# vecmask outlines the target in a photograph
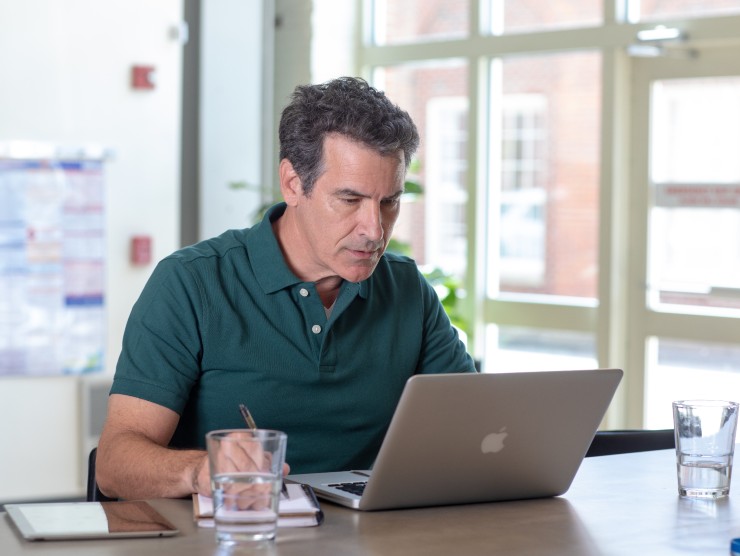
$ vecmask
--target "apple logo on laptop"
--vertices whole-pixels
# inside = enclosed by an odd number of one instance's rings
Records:
[[[496,453],[500,451],[504,448],[504,441],[508,434],[504,425],[499,432],[490,433],[483,438],[481,445],[481,449],[482,453]]]

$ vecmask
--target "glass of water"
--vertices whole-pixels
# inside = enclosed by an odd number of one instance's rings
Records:
[[[720,498],[729,495],[738,413],[738,403],[730,401],[708,400],[685,400],[673,402],[673,411],[677,461],[678,486],[679,496],[697,498]]]
[[[206,438],[213,498],[216,538],[219,545],[228,546],[274,540],[277,531],[278,511],[287,438],[286,433],[270,430],[227,429],[208,432]]]

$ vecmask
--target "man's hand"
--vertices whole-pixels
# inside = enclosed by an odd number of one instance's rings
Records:
[[[203,457],[200,463],[195,467],[193,477],[193,492],[199,494],[210,497],[212,496],[210,477],[210,473],[208,457],[207,453],[204,453]]]
[[[273,479],[275,471],[279,472],[278,482],[282,481],[282,474],[290,469],[284,463],[282,468],[276,469],[275,457],[282,454],[284,447],[284,435],[276,436],[266,432],[264,437],[259,433],[247,430],[225,432],[219,432],[207,436],[207,441],[210,467],[212,474],[212,485],[218,506],[231,511],[250,509],[260,510],[269,508],[272,503],[273,489],[278,487]]]
[[[193,492],[210,497],[212,496],[212,490],[210,476],[210,468],[207,454],[205,454],[199,465],[195,467],[193,477]],[[290,474],[290,465],[284,462],[283,469],[283,476],[286,476]]]

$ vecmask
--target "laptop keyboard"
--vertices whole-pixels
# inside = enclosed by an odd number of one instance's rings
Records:
[[[361,481],[359,482],[353,482],[337,483],[329,484],[328,486],[353,494],[360,496],[363,494],[367,481]]]

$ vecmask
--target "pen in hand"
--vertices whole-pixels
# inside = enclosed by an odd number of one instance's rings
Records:
[[[239,404],[239,410],[247,425],[250,430],[256,430],[257,428],[256,424],[253,418],[246,405],[242,404]],[[284,480],[282,482],[282,493],[285,498],[289,498],[286,484]]]
[[[257,428],[256,424],[253,419],[247,407],[243,404],[239,404],[239,409],[249,429],[256,430]]]

